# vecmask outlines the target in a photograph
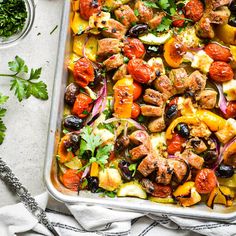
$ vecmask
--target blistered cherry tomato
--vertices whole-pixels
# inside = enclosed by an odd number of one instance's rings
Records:
[[[133,99],[134,101],[138,99],[142,93],[142,87],[139,83],[135,82],[133,82],[134,89],[133,92]]]
[[[140,111],[141,111],[140,107],[137,103],[133,103],[132,105],[131,118],[134,119],[135,119],[140,115]]]
[[[86,87],[89,83],[94,81],[94,69],[92,64],[90,60],[86,58],[80,58],[75,64],[73,72],[74,74],[74,79],[77,84],[82,87]]]
[[[205,49],[205,51],[213,60],[218,61],[223,61],[228,62],[230,61],[230,57],[232,56],[230,51],[229,49],[219,45],[215,43],[210,43],[205,47],[204,51]]]
[[[216,187],[217,181],[214,171],[210,169],[205,168],[205,169],[200,170],[197,175],[195,179],[195,184],[197,192],[201,194],[207,194],[209,193]]]
[[[185,21],[184,18],[185,18],[184,14],[178,14],[172,17],[172,25],[175,27],[179,27],[179,28],[184,26]]]
[[[125,44],[124,49],[124,55],[130,59],[135,58],[142,58],[144,56],[145,52],[145,48],[143,44],[139,39],[135,38],[128,38]]]
[[[80,184],[80,182],[83,172],[79,172],[78,174],[78,170],[75,170],[69,169],[62,175],[61,180],[62,182],[65,187],[73,191],[78,191],[78,188]]]
[[[84,19],[87,20],[89,20],[89,17],[93,15],[95,13],[97,13],[101,11],[101,0],[80,0],[79,3],[80,16]]]
[[[226,114],[224,114],[224,117],[228,119],[229,118],[235,118],[236,116],[236,101],[230,101],[227,105],[226,110]]]
[[[76,115],[81,118],[85,118],[88,115],[92,108],[92,101],[93,101],[90,97],[83,93],[81,93],[77,95],[76,100],[73,106],[72,113],[72,114]]]
[[[181,152],[183,151],[183,147],[182,144],[186,142],[186,139],[179,135],[180,134],[174,133],[172,136],[172,138],[167,140],[167,150],[168,154],[171,154],[172,155],[176,153],[177,152]]]
[[[192,0],[190,1],[186,4],[186,5],[184,9],[185,11],[185,16],[190,19],[194,21],[195,22],[199,21],[201,18],[204,12],[204,7],[203,3],[199,0]]]
[[[233,79],[234,75],[233,71],[230,65],[225,62],[221,61],[217,61],[212,63],[209,72],[210,78],[217,82],[225,82]]]
[[[133,79],[140,83],[147,83],[155,78],[155,72],[145,61],[141,59],[134,58],[130,60],[128,64],[128,70],[129,74],[133,77]]]

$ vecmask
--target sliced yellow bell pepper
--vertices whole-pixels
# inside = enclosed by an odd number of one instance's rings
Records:
[[[133,79],[129,77],[125,78],[117,81],[113,88],[114,90],[114,108],[115,116],[118,118],[130,118],[131,116],[132,107],[133,101],[133,92],[134,88],[133,83]]]
[[[76,62],[76,61],[80,59],[80,57],[74,53],[73,52],[70,56],[70,58],[68,64],[68,68],[71,72],[72,71],[74,70],[74,66]]]
[[[168,128],[166,132],[166,139],[171,139],[172,137],[172,133],[177,125],[180,123],[184,123],[188,124],[197,125],[201,122],[200,121],[197,117],[193,116],[183,116],[179,117],[172,122]]]
[[[210,130],[214,132],[223,129],[226,124],[226,120],[212,112],[207,110],[198,110],[196,113],[197,118],[203,122],[208,126]]]
[[[74,17],[72,22],[71,27],[75,35],[76,34],[80,34],[84,32],[88,27],[89,26],[89,22],[81,18],[78,12],[75,12]]]
[[[236,45],[236,36],[235,38],[236,32],[236,27],[231,26],[228,24],[223,24],[225,25],[219,24],[221,25],[217,25],[217,28],[216,26],[215,30],[217,37],[225,43],[228,44]]]
[[[235,173],[232,177],[228,178],[218,178],[218,180],[220,184],[221,185],[226,186],[232,188],[236,188],[236,175]]]
[[[90,60],[95,61],[96,61],[97,50],[98,44],[97,39],[93,36],[92,36],[88,38],[88,35],[86,34],[82,34],[82,35],[74,37],[73,50],[76,54],[82,57],[83,55],[83,49],[85,46],[85,54]]]
[[[98,177],[99,171],[99,167],[98,163],[94,162],[91,164],[90,176],[94,177]]]
[[[214,203],[222,204],[228,207],[233,205],[234,192],[229,188],[224,186],[220,186],[218,189],[218,193],[216,197],[215,198]]]
[[[72,9],[74,12],[79,10],[79,0],[72,0]]]

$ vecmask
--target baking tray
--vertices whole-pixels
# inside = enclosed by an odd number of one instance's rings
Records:
[[[95,204],[115,209],[124,209],[132,211],[141,212],[146,214],[151,213],[156,213],[161,214],[164,218],[168,215],[172,215],[202,219],[221,221],[231,221],[236,219],[236,204],[228,208],[216,204],[214,210],[210,209],[203,203],[192,207],[184,208],[177,205],[154,203],[147,200],[126,197],[126,198],[114,198],[101,197],[97,194],[94,194],[87,191],[81,191],[79,195],[78,194],[67,189],[61,184],[57,176],[57,164],[56,160],[57,148],[60,137],[61,127],[61,122],[63,117],[64,101],[64,93],[66,86],[68,77],[67,66],[69,55],[71,51],[71,33],[69,24],[70,22],[70,15],[71,11],[70,6],[70,1],[66,0],[63,11],[61,29],[59,43],[57,64],[56,69],[52,99],[51,112],[48,137],[44,175],[47,188],[50,194],[57,200],[62,202],[71,204],[84,203],[91,205]]]

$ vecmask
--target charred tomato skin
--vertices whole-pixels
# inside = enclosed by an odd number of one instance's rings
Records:
[[[90,16],[91,16],[95,13],[97,13],[101,11],[101,0],[80,0],[79,2],[80,16],[85,20],[89,20]]]
[[[217,181],[214,170],[209,169],[205,168],[201,170],[200,170],[197,175],[195,179],[195,184],[197,192],[201,194],[207,194],[211,192],[216,186],[217,185]]]

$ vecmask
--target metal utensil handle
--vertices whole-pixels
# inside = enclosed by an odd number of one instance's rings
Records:
[[[2,179],[6,184],[6,185],[10,187],[12,191],[13,192],[18,195],[21,201],[29,212],[31,212],[35,218],[37,218],[38,222],[43,225],[47,227],[55,236],[59,236],[59,235],[55,230],[51,223],[48,219],[46,215],[46,213],[38,204],[26,188],[20,183],[19,179],[15,176],[11,170],[4,161],[0,157],[0,179]]]

